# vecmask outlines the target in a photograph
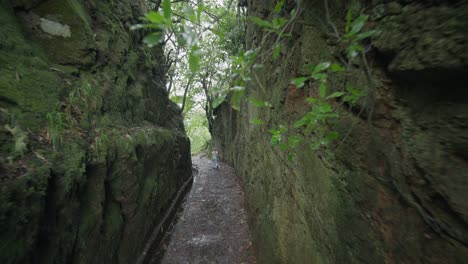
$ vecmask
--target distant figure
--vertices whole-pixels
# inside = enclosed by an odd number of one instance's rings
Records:
[[[218,152],[216,148],[213,148],[212,153],[212,158],[213,164],[215,169],[219,169],[218,160],[217,158]]]

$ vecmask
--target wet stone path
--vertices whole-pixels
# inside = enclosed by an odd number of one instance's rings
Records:
[[[162,263],[169,264],[227,263],[246,264],[256,263],[253,250],[251,236],[248,226],[242,190],[232,168],[220,162],[220,169],[216,170],[209,159],[197,156],[193,158],[193,164],[199,173],[194,178],[194,183],[185,203],[181,214],[170,236]]]

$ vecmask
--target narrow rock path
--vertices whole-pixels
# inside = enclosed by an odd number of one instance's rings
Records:
[[[214,169],[210,160],[205,157],[193,157],[193,164],[199,172],[195,177],[192,189],[188,196],[182,213],[171,235],[162,263],[167,264],[229,263],[246,264],[256,263],[253,250],[251,236],[248,226],[242,191],[232,168],[221,162],[219,171]]]

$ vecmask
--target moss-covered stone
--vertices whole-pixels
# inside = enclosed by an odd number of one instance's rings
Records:
[[[31,10],[31,12],[23,16],[23,20],[26,26],[35,38],[46,51],[48,55],[53,61],[63,64],[78,64],[89,65],[93,63],[96,55],[94,51],[95,47],[93,32],[90,26],[90,18],[80,2],[76,0],[50,0],[42,3],[38,6]],[[54,24],[68,29],[68,34],[52,34],[51,30],[47,30],[47,24]]]
[[[217,107],[213,140],[222,152],[222,157],[233,164],[242,177],[255,230],[259,263],[463,263],[468,256],[466,236],[468,232],[466,192],[468,187],[466,153],[468,127],[461,122],[468,112],[467,103],[468,93],[462,87],[466,79],[466,25],[466,1],[350,1],[328,1],[330,21],[325,17],[323,1],[305,1],[301,16],[292,29],[293,40],[285,39],[280,46],[287,51],[277,60],[264,57],[264,68],[257,71],[259,84],[248,85],[247,92],[256,98],[273,103],[273,108],[264,111],[242,103],[240,111],[235,111],[226,104]],[[305,97],[317,95],[316,86],[312,81],[299,92],[289,85],[291,79],[305,75],[303,64],[315,65],[326,61],[344,63],[337,58],[345,59],[341,41],[336,40],[330,22],[343,34],[347,10],[352,10],[354,15],[366,9],[373,14],[364,28],[381,30],[380,34],[365,43],[369,68],[355,59],[346,79],[333,73],[328,76],[328,88],[334,91],[344,90],[344,81],[366,91],[366,98],[351,108],[347,105],[331,102],[340,117],[327,123],[326,129],[337,131],[341,136],[337,143],[314,151],[308,146],[318,140],[314,134],[290,129],[288,133],[300,133],[303,137],[299,148],[295,150],[296,161],[288,161],[287,152],[271,146],[267,129],[277,129],[280,124],[292,128],[294,124],[308,108],[304,103]],[[273,18],[274,1],[254,1],[249,6],[248,15]],[[247,29],[247,48],[255,48],[265,32],[251,22]],[[251,126],[249,118],[261,118],[267,125]],[[261,86],[269,88],[262,92]]]
[[[161,63],[162,48],[148,49],[141,44],[141,35],[128,32],[128,21],[136,22],[145,10],[145,1],[119,1],[115,3],[71,0],[61,1],[48,0],[44,1],[14,1],[15,10],[4,0],[0,6],[0,110],[0,244],[0,263],[132,263],[136,261],[153,229],[161,219],[175,194],[191,174],[190,145],[184,133],[181,117],[169,100],[164,90],[165,68]],[[7,130],[14,128],[26,135],[24,153],[16,154],[14,147],[20,136]],[[50,24],[40,26],[45,21]]]

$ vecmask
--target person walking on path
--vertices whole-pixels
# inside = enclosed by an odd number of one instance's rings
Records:
[[[217,154],[218,156],[218,152],[216,148],[213,148],[212,153],[212,159],[214,168],[218,170],[219,168]]]

